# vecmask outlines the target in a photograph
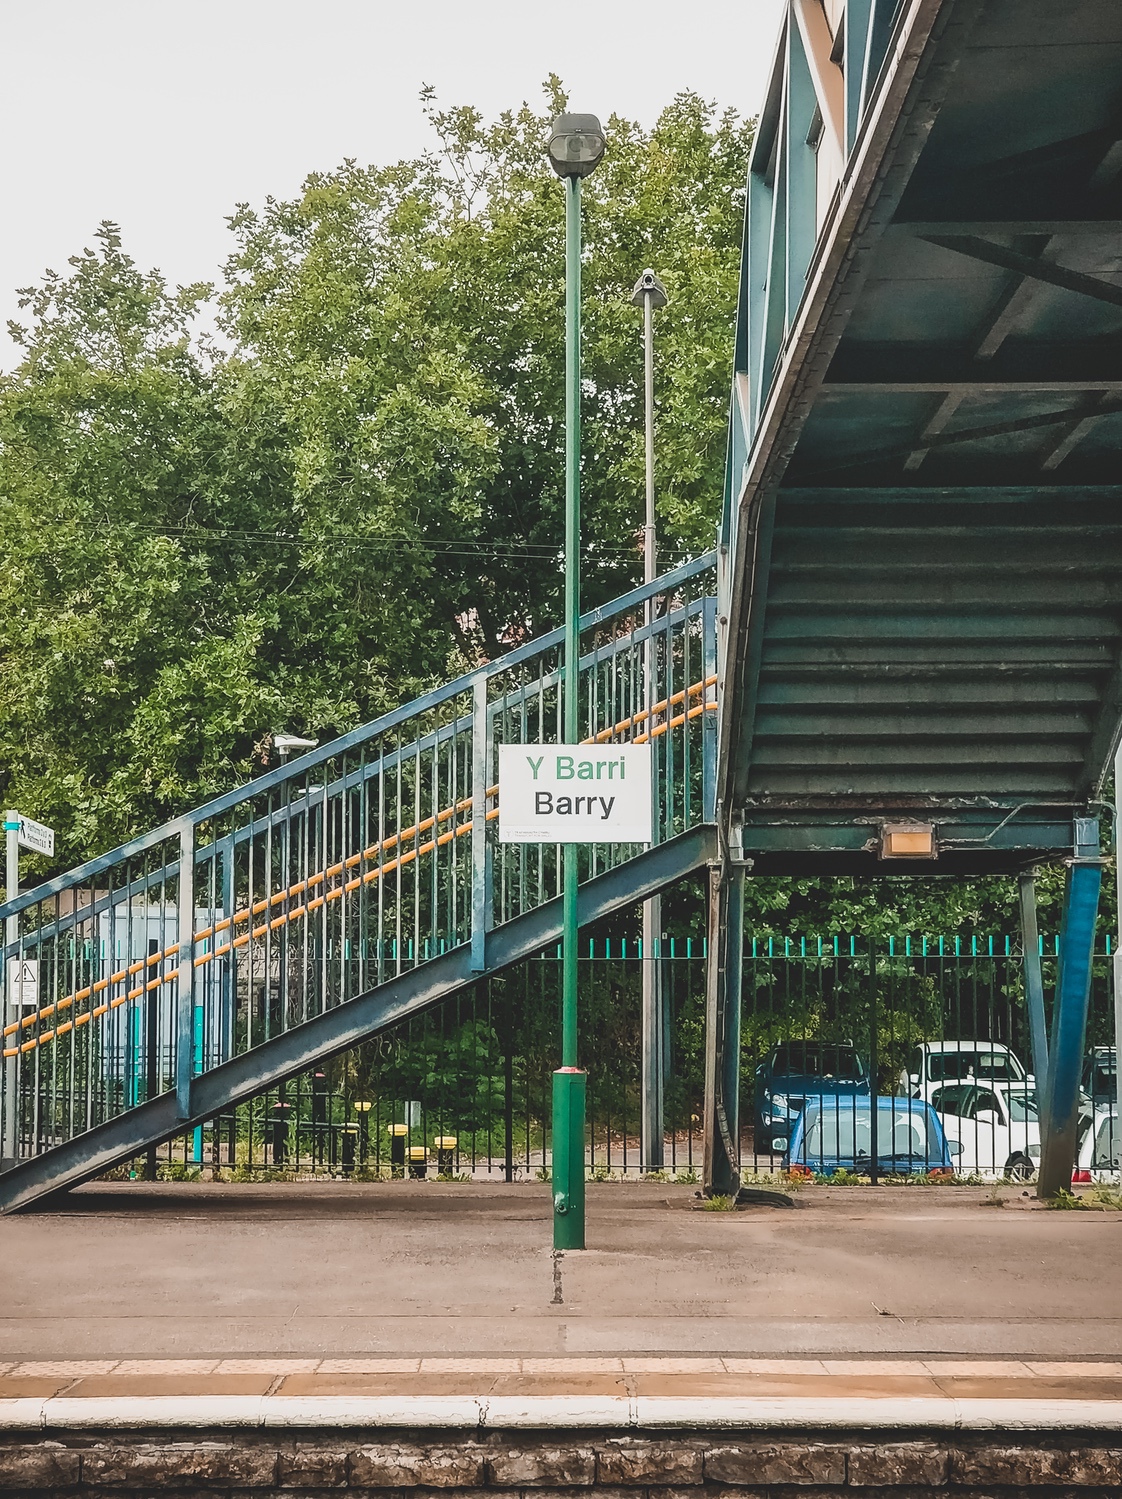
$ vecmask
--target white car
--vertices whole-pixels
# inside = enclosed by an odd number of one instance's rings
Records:
[[[1116,1107],[1104,1106],[1096,1110],[1089,1126],[1082,1135],[1072,1179],[1074,1184],[1115,1183],[1118,1179],[1118,1150],[1116,1144]]]
[[[962,1082],[946,1084],[934,1091],[931,1102],[939,1115],[949,1141],[958,1141],[962,1148],[955,1156],[955,1168],[958,1174],[1028,1180],[1038,1168],[1040,1156],[1040,1133],[1035,1092],[1028,1079],[1018,1082]]]
[[[997,1041],[967,1040],[959,1041],[928,1042],[915,1047],[909,1059],[906,1090],[913,1097],[933,1102],[934,1094],[949,1084],[970,1082],[1010,1084],[1033,1087],[1034,1081],[1017,1056],[1009,1047]]]

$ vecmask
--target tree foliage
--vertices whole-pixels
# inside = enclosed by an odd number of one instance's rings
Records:
[[[332,738],[465,664],[558,621],[563,523],[563,192],[541,155],[546,123],[565,98],[554,78],[542,114],[524,106],[487,125],[473,108],[442,109],[425,94],[438,149],[418,160],[311,175],[297,200],[239,207],[230,220],[235,243],[220,285],[173,289],[131,261],[114,224],[102,224],[91,247],[23,294],[22,362],[0,385],[0,672],[0,774],[6,799],[60,829],[60,862],[89,855],[254,773],[275,727]],[[633,282],[649,262],[663,275],[672,301],[659,318],[660,518],[666,560],[710,544],[720,489],[744,173],[751,126],[684,93],[649,131],[613,118],[609,158],[586,187],[584,572],[590,601],[636,582],[642,504],[641,317],[628,301]]]

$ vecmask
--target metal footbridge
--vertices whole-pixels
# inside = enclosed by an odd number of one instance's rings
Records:
[[[749,168],[725,507],[720,540],[720,615],[724,637],[718,798],[731,852],[719,926],[738,927],[742,873],[1021,873],[1035,1074],[1043,1082],[1041,1192],[1069,1183],[1101,867],[1098,813],[1122,712],[1122,259],[1122,8],[1105,0],[789,0]],[[1071,870],[1049,1044],[1036,951],[1032,864],[1060,857]],[[724,1104],[735,1137],[739,968],[722,967],[708,1112]],[[729,1131],[712,1129],[711,1180],[730,1180]]]
[[[741,923],[745,874],[1021,873],[1026,929],[1031,928],[1033,865],[1066,859],[1071,874],[1050,1039],[1034,942],[1025,947],[1037,1077],[1046,1079],[1043,1183],[1069,1179],[1100,870],[1099,800],[1122,713],[1122,9],[1101,0],[788,0],[750,165],[725,498],[717,551],[584,617],[579,667],[585,740],[654,744],[658,842],[649,847],[587,847],[580,889],[581,922],[630,906],[707,864],[712,868],[706,1182],[725,1188],[736,1177]],[[4,1030],[2,1210],[91,1177],[556,941],[561,925],[559,850],[497,842],[497,746],[561,740],[560,630],[0,907],[10,923],[3,960],[37,963],[37,1002],[9,1012]]]
[[[2,1033],[9,1168],[0,1177],[0,1205],[7,1210],[106,1170],[557,941],[561,933],[560,850],[552,845],[501,845],[497,840],[499,745],[560,741],[562,631],[557,630],[197,810],[4,904],[0,915],[19,924],[4,961],[36,964],[37,1002],[9,1020]],[[703,864],[716,851],[713,817],[716,756],[716,606],[712,554],[583,617],[579,671],[585,742],[650,743],[653,751],[658,842],[647,848],[590,845],[584,849],[579,912],[584,924],[659,891]]]

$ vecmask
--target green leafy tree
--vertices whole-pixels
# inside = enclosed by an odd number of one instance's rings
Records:
[[[67,268],[22,293],[21,364],[0,382],[0,540],[9,564],[0,580],[0,792],[60,829],[59,863],[86,856],[249,776],[261,765],[270,728],[310,731],[325,740],[399,703],[461,665],[558,619],[562,533],[563,193],[541,155],[546,122],[565,97],[554,79],[544,114],[522,107],[487,126],[473,109],[441,110],[425,96],[439,149],[421,160],[312,175],[297,201],[236,210],[224,288],[171,288],[133,263],[111,223]],[[666,558],[709,544],[719,498],[743,180],[751,127],[682,94],[649,132],[613,119],[609,159],[587,188],[585,569],[590,602],[638,579],[642,483],[640,317],[627,298],[646,263],[658,266],[673,299],[660,318],[660,507]],[[198,334],[198,314],[216,309],[224,344]]]
[[[276,406],[301,485],[346,527],[378,512],[377,474],[386,461],[414,464],[416,519],[401,535],[426,550],[437,631],[455,630],[465,653],[495,655],[505,642],[548,627],[558,619],[563,525],[564,205],[562,188],[542,156],[548,120],[566,101],[555,78],[545,114],[523,107],[488,126],[473,109],[439,110],[429,93],[425,102],[440,146],[436,155],[382,169],[346,163],[335,173],[310,177],[298,201],[241,208],[232,220],[239,248],[228,264],[223,325],[240,352],[226,373]],[[642,500],[641,318],[628,299],[637,276],[648,263],[659,267],[672,299],[659,318],[659,505],[665,558],[694,554],[712,543],[722,475],[744,177],[752,127],[686,93],[673,102],[650,133],[615,117],[609,123],[610,150],[602,167],[585,185],[584,579],[589,602],[611,596],[637,580]],[[469,413],[478,445],[459,466],[449,466],[435,440],[456,401]]]

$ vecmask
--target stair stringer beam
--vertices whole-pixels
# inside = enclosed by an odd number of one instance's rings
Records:
[[[189,1117],[178,1114],[175,1091],[165,1093],[40,1155],[29,1158],[0,1176],[0,1212],[7,1213],[26,1207],[46,1195],[73,1187],[255,1096],[277,1082],[357,1045],[386,1027],[428,1008],[479,980],[525,960],[561,938],[563,901],[558,897],[493,929],[488,934],[485,971],[472,970],[472,947],[469,941],[192,1079]],[[716,857],[716,831],[706,823],[645,851],[580,886],[577,918],[582,926],[655,895]]]

